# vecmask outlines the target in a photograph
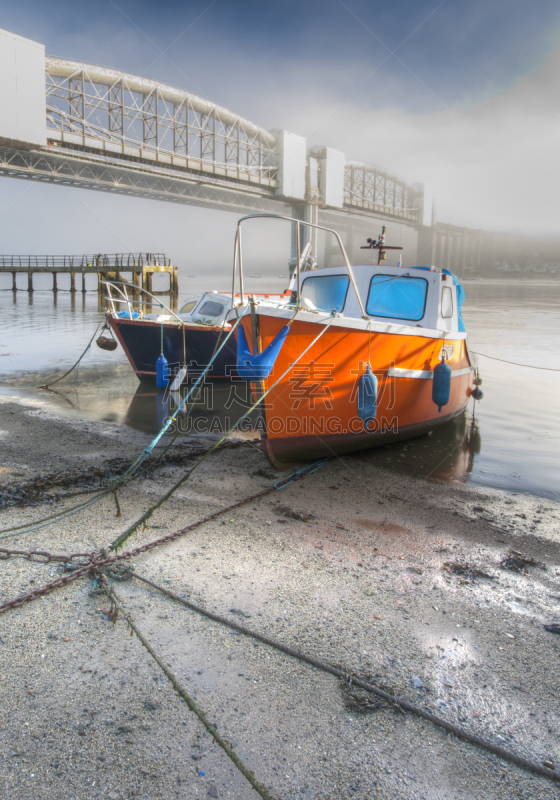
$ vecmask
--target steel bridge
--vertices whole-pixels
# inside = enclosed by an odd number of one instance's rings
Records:
[[[359,246],[367,236],[377,236],[381,225],[390,222],[389,239],[404,247],[404,267],[416,263],[450,267],[462,274],[484,270],[485,266],[519,262],[513,250],[522,246],[495,234],[440,223],[428,217],[422,184],[411,184],[379,167],[347,161],[345,154],[327,146],[309,147],[305,138],[282,130],[268,131],[214,103],[183,90],[109,68],[45,56],[45,46],[0,29],[0,67],[3,75],[0,90],[0,176],[194,205],[240,213],[279,213],[339,230],[352,259],[359,258]]]
[[[410,185],[396,176],[375,166],[347,163],[344,154],[329,147],[308,149],[305,138],[283,131],[268,131],[216,104],[185,91],[113,69],[45,56],[43,45],[0,30],[0,55],[4,69],[5,97],[0,112],[0,175],[240,212],[288,213],[303,219],[317,219],[324,209],[334,212],[343,228],[351,216],[371,234],[373,219],[391,220],[415,229],[423,220],[423,186]]]

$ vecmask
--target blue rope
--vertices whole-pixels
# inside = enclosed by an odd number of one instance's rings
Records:
[[[312,474],[325,466],[330,460],[330,456],[319,460],[296,471],[274,483],[274,489],[278,490],[282,490],[301,477],[305,475]]]
[[[264,399],[283,379],[324,334],[335,320],[338,315],[334,311],[329,321],[321,331],[289,366],[282,374],[261,396],[249,409],[243,416],[239,418],[223,436],[210,448],[204,454],[166,493],[133,523],[109,546],[109,550],[115,550],[122,546],[127,539],[134,533],[141,524],[146,522],[157,509],[165,503],[192,474],[228,437],[241,423],[245,419],[261,404]]]
[[[161,438],[169,428],[171,424],[175,421],[179,412],[188,401],[193,393],[207,374],[210,368],[221,351],[241,321],[243,312],[238,318],[231,330],[226,337],[221,345],[214,354],[210,361],[195,383],[176,410],[174,415],[166,421],[160,431],[153,440],[148,447],[144,449],[143,453],[150,454]],[[247,309],[249,304],[247,304],[243,310],[244,311]]]

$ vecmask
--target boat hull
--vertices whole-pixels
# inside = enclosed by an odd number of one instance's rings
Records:
[[[223,330],[221,326],[212,327],[190,324],[184,325],[184,342],[183,338],[183,325],[163,323],[163,352],[169,364],[170,374],[174,374],[183,364],[185,351],[188,374],[199,374],[209,363],[220,345],[229,331],[229,327]],[[161,353],[161,323],[149,320],[137,320],[123,319],[111,316],[109,320],[110,325],[127,356],[131,365],[140,380],[155,381],[156,375],[156,362]],[[228,378],[236,374],[236,345],[233,335],[217,356],[208,373],[208,380]]]
[[[331,325],[300,361],[296,361],[323,329],[324,325],[295,319],[270,376],[253,388],[257,399],[263,391],[270,390],[261,407],[264,452],[275,467],[283,468],[291,464],[368,448],[419,435],[455,417],[464,411],[474,386],[474,372],[466,347],[466,339],[456,334],[446,336],[422,335],[421,329],[402,334],[345,327],[343,322]],[[376,418],[366,427],[357,412],[358,383],[369,361],[378,381]],[[443,345],[451,356],[446,360],[452,371],[450,400],[439,410],[432,400],[433,370],[440,360]],[[258,324],[257,344],[262,351],[271,341],[287,320],[259,313],[257,322],[248,317],[243,320],[247,341],[251,341],[253,324]]]

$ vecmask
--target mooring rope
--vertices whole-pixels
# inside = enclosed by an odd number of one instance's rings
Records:
[[[264,800],[274,800],[267,788],[256,779],[254,775],[245,765],[228,742],[222,738],[216,727],[209,721],[205,713],[190,696],[181,685],[175,676],[152,647],[136,625],[129,612],[126,611],[112,587],[106,587],[106,592],[114,605],[121,613],[131,630],[163,672],[174,689],[185,702],[191,712],[193,712],[213,739],[222,749],[260,797]]]
[[[133,523],[111,543],[108,550],[115,550],[122,546],[127,539],[136,531],[138,527],[148,521],[152,514],[174,494],[204,462],[253,411],[258,407],[267,396],[327,331],[336,318],[334,313],[322,330],[289,366],[282,374],[234,424],[213,446],[209,448],[199,461],[192,466],[170,489],[151,506]]]
[[[243,314],[249,306],[248,302],[241,312],[219,348],[215,350],[208,364],[198,378],[193,386],[186,395],[173,414],[166,421],[158,433],[149,445],[142,452],[124,475],[117,479],[120,486],[120,481],[128,477],[131,473],[135,472],[142,463],[151,453],[154,448],[165,434],[171,425],[175,422],[180,411],[188,402],[190,398],[208,373],[214,362],[231,337],[242,320]]]
[[[560,368],[553,368],[542,366],[538,366],[518,363],[481,353],[477,351],[471,351],[477,354],[486,358],[508,364],[526,368],[533,369],[549,371],[560,372]]]
[[[428,710],[387,692],[369,681],[364,680],[347,671],[290,647],[197,605],[186,599],[142,576],[130,568],[128,572],[131,576],[148,585],[182,605],[197,613],[233,629],[242,634],[261,642],[294,658],[341,679],[350,680],[355,685],[375,695],[390,704],[424,719],[465,741],[478,746],[525,769],[539,774],[560,783],[560,773],[509,751],[434,714]]]
[[[71,373],[80,363],[88,351],[96,335],[100,328],[103,323],[99,322],[95,331],[88,343],[88,344],[78,359],[70,369],[61,376],[55,380],[45,385],[42,385],[36,388],[42,389],[49,390],[51,386],[61,381]]]
[[[100,490],[100,494],[91,500],[77,505],[70,509],[47,516],[36,522],[0,529],[0,540],[21,533],[31,532],[40,528],[53,524],[57,521],[73,515],[86,508],[96,503],[129,481],[132,475],[136,473],[144,461],[151,455],[154,448],[176,419],[177,415],[195,391],[210,369],[214,361],[225,346],[242,319],[243,313],[248,307],[247,303],[221,345],[213,354],[208,364],[194,385],[185,397],[172,416],[168,418],[158,433],[151,442],[124,473],[111,481],[105,489]],[[99,325],[91,339],[90,344],[98,330]]]

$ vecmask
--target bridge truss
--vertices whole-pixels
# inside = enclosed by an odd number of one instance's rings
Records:
[[[47,129],[50,142],[98,150],[119,155],[156,161],[161,164],[248,183],[268,189],[275,189],[277,171],[275,154],[276,138],[270,133],[225,109],[196,96],[146,79],[104,68],[51,58],[46,58]]]
[[[245,213],[288,213],[298,216],[316,216],[319,207],[334,207],[342,214],[397,220],[415,226],[421,219],[418,190],[386,171],[361,164],[345,163],[343,156],[325,148],[315,148],[308,154],[305,139],[282,131],[270,132],[218,105],[194,95],[139,76],[74,61],[46,57],[36,79],[45,81],[46,138],[42,140],[40,110],[36,107],[36,145],[19,139],[0,139],[0,175]],[[12,77],[17,85],[18,74],[16,69]]]
[[[393,174],[375,167],[356,163],[346,162],[344,173],[344,202],[345,206],[397,217],[415,222],[421,220],[419,198],[422,190],[406,183]]]

